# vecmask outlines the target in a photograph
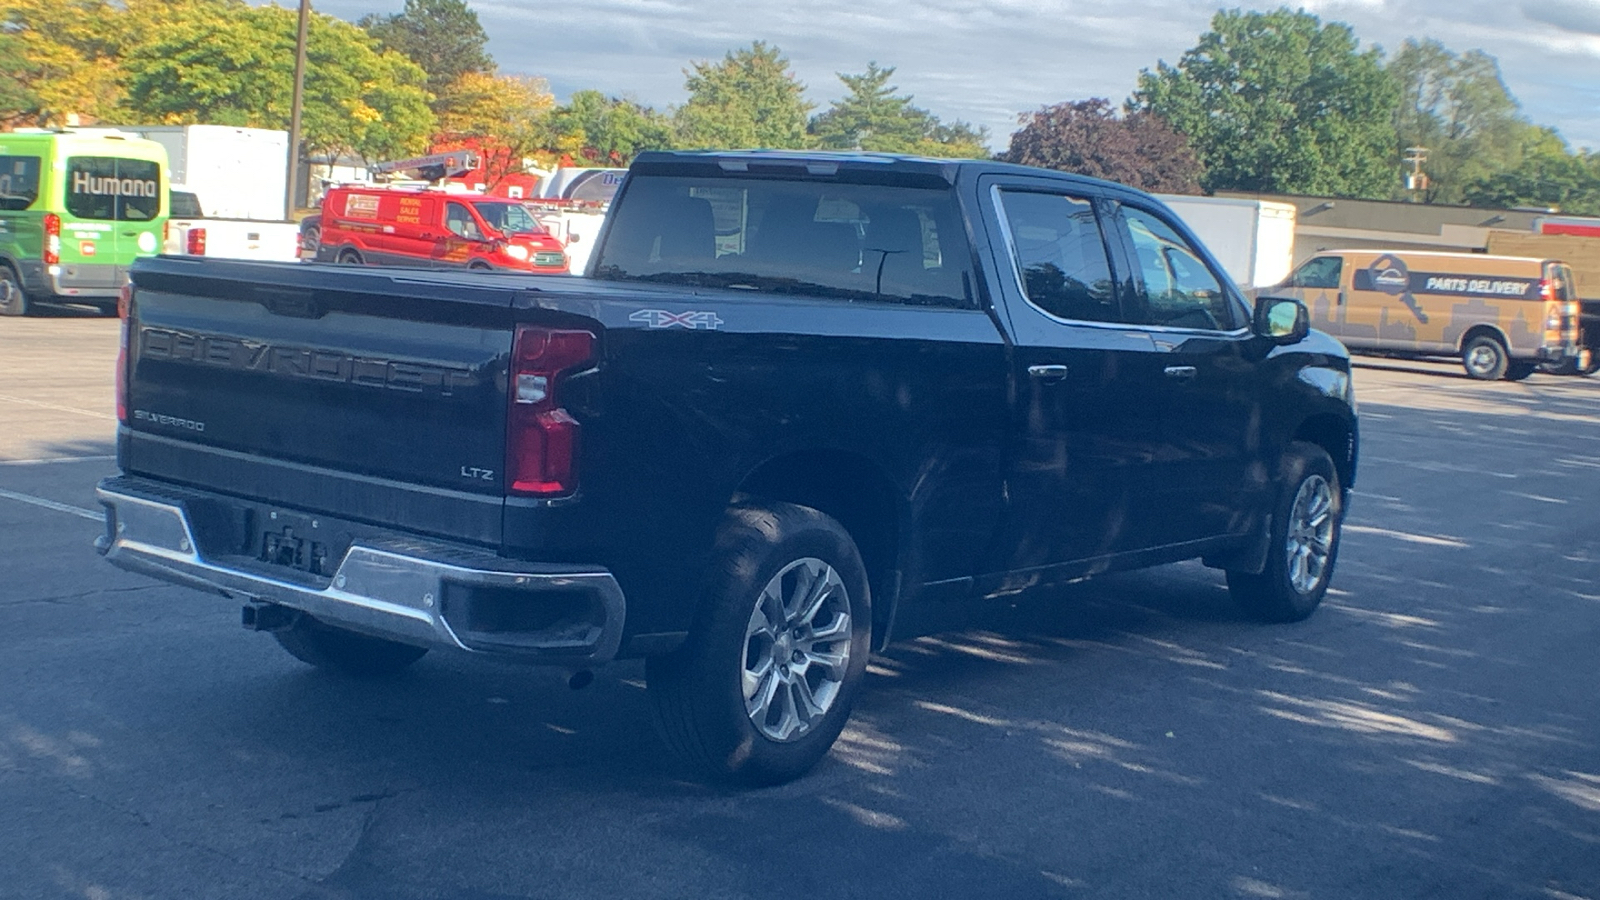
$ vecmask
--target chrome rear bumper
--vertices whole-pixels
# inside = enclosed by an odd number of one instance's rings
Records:
[[[531,563],[504,559],[486,550],[405,535],[370,534],[353,540],[325,578],[251,558],[198,528],[194,511],[199,504],[224,505],[234,510],[256,508],[249,502],[132,477],[103,480],[96,493],[106,512],[107,532],[96,540],[96,547],[111,563],[128,570],[251,603],[269,603],[298,610],[324,622],[382,638],[423,646],[443,646],[564,665],[590,665],[614,659],[620,643],[625,615],[624,596],[613,575],[605,568]]]

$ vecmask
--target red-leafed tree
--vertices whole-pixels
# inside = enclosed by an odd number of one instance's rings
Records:
[[[1147,191],[1198,194],[1204,168],[1186,140],[1157,115],[1143,110],[1120,116],[1107,99],[1093,98],[1082,101],[1058,103],[1018,117],[1022,127],[1012,135],[1009,148],[1000,158],[1005,161],[1077,173],[1118,182]]]

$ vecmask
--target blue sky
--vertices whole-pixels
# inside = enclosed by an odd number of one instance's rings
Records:
[[[685,99],[683,70],[691,60],[718,59],[727,51],[760,39],[780,46],[819,109],[845,92],[834,73],[863,71],[869,61],[898,68],[894,81],[919,104],[945,119],[964,119],[989,128],[995,149],[1003,149],[1020,113],[1056,102],[1102,96],[1119,103],[1132,92],[1138,72],[1161,61],[1176,62],[1206,28],[1219,3],[1182,0],[813,0],[801,3],[766,0],[592,0],[583,3],[469,0],[490,37],[489,48],[503,72],[546,77],[559,99],[580,88],[594,88],[664,108]],[[1507,85],[1533,123],[1555,127],[1574,146],[1600,149],[1600,0],[1310,0],[1303,5],[1326,21],[1348,22],[1364,45],[1396,50],[1407,37],[1433,37],[1458,52],[1479,48],[1499,59]],[[399,12],[404,0],[313,0],[314,10],[354,20],[364,14]]]

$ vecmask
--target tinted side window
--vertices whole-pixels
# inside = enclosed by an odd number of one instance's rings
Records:
[[[156,162],[109,157],[72,157],[66,161],[66,210],[75,217],[82,219],[125,221],[150,221],[158,216],[162,192],[160,167]]]
[[[26,209],[38,199],[41,158],[29,156],[0,156],[0,210],[12,211]]]
[[[1185,240],[1157,216],[1125,206],[1123,212],[1135,257],[1136,276],[1143,288],[1145,307],[1138,319],[1140,324],[1185,328],[1231,330],[1236,325],[1233,305],[1222,284]]]
[[[972,308],[970,252],[954,197],[948,190],[859,183],[662,175],[633,179],[613,215],[616,221],[600,250],[595,277],[613,280],[641,280],[857,300]]]
[[[1307,261],[1292,273],[1287,282],[1287,287],[1321,289],[1338,289],[1342,267],[1342,257],[1317,257]]]
[[[1013,190],[1001,190],[1001,203],[1012,239],[1014,256],[1028,302],[1054,316],[1068,320],[1111,322],[1122,320],[1102,234],[1091,201],[1064,195]]]
[[[446,228],[451,232],[461,237],[475,240],[483,238],[481,232],[476,222],[464,205],[452,202],[447,205],[446,220]]]

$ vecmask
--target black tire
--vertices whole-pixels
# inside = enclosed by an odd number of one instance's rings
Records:
[[[1577,374],[1585,376],[1591,375],[1600,370],[1600,347],[1586,351],[1586,355],[1580,359],[1577,367]]]
[[[468,264],[468,269],[474,271],[492,271],[493,267],[489,264],[481,261],[474,261]]]
[[[814,509],[786,503],[731,508],[717,536],[697,615],[685,645],[674,653],[647,659],[647,680],[656,722],[668,747],[680,760],[711,780],[751,786],[785,783],[807,773],[828,751],[844,727],[864,677],[870,645],[871,606],[866,571],[853,540],[837,521]],[[787,624],[764,635],[752,630],[772,621],[774,608]],[[794,598],[796,610],[809,605],[812,616],[789,616],[782,599]],[[820,715],[800,717],[806,699],[819,705]],[[746,671],[754,661],[767,663],[764,674]],[[815,658],[818,647],[835,661],[831,666]],[[768,587],[777,584],[778,604],[771,603]],[[820,577],[825,588],[811,594]],[[817,598],[808,604],[800,600],[802,594]],[[831,641],[817,636],[842,632]]]
[[[31,304],[16,273],[9,265],[0,263],[0,316],[25,316],[29,314]]]
[[[364,265],[364,261],[361,255],[358,251],[351,249],[346,249],[339,252],[337,258],[337,262],[342,265]]]
[[[1343,491],[1335,467],[1327,452],[1317,445],[1298,441],[1290,444],[1279,462],[1279,495],[1273,508],[1267,564],[1259,574],[1233,570],[1226,573],[1230,594],[1241,607],[1257,618],[1270,622],[1294,622],[1310,617],[1324,597],[1336,564],[1343,519]],[[1311,534],[1298,508],[1304,494],[1325,499],[1329,527],[1326,536],[1317,535],[1326,548],[1324,562],[1313,578],[1311,565],[1299,573],[1295,561],[1309,544],[1299,540],[1291,544],[1291,525],[1298,525],[1297,535]]]
[[[427,653],[427,648],[371,637],[328,625],[303,613],[296,620],[293,626],[272,632],[279,644],[294,657],[317,668],[355,677],[370,678],[395,674],[409,666]]]
[[[1538,363],[1517,361],[1507,364],[1504,379],[1510,381],[1522,381],[1532,375],[1538,368]]]
[[[1462,355],[1463,365],[1468,375],[1476,379],[1490,381],[1498,380],[1505,376],[1509,363],[1509,357],[1505,347],[1498,338],[1487,335],[1480,335],[1471,339],[1463,346]]]

